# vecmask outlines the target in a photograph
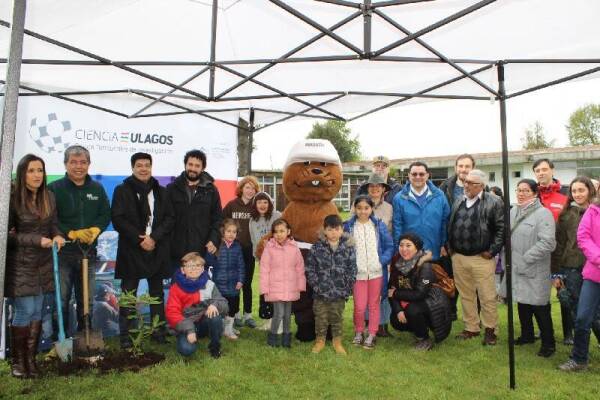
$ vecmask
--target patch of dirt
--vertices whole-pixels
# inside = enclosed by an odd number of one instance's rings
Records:
[[[153,352],[149,352],[137,357],[130,352],[126,351],[108,352],[103,354],[103,357],[94,362],[94,357],[86,358],[80,357],[76,358],[70,362],[63,362],[59,359],[46,360],[39,363],[39,367],[43,375],[47,376],[56,375],[60,376],[81,375],[90,372],[97,372],[101,374],[111,373],[111,371],[126,372],[126,371],[137,372],[144,368],[150,367],[159,363],[165,359],[163,354]]]

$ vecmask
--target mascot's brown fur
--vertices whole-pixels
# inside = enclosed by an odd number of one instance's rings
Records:
[[[342,181],[341,166],[332,163],[313,161],[293,163],[286,168],[283,175],[283,190],[289,202],[283,213],[282,217],[289,222],[292,228],[293,235],[296,240],[313,244],[317,241],[319,232],[322,227],[323,221],[327,215],[338,214],[337,208],[332,201],[340,189]]]

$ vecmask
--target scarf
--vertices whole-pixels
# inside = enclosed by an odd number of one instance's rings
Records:
[[[141,226],[137,226],[142,232],[146,232],[146,226],[148,225],[152,211],[150,208],[148,200],[148,194],[153,190],[155,202],[155,209],[158,198],[158,181],[152,176],[149,181],[145,183],[136,178],[132,175],[123,181],[127,185],[137,194],[136,199],[136,210]]]
[[[541,203],[537,197],[533,201],[523,206],[517,206],[517,211],[515,217],[515,221],[511,227],[511,235],[524,219],[525,219],[539,208],[543,207]]]
[[[205,288],[207,283],[209,279],[208,271],[206,270],[200,275],[198,279],[192,280],[186,277],[183,273],[180,268],[176,270],[173,279],[185,293],[193,293]]]
[[[401,256],[394,266],[403,276],[408,276],[415,267],[420,259],[426,254],[422,251],[424,250],[419,250],[410,260],[404,260]]]

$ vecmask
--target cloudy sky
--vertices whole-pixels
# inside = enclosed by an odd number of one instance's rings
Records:
[[[394,158],[428,156],[500,151],[499,103],[459,100],[449,101],[445,100],[390,108],[357,120],[349,124],[353,134],[358,134],[364,156],[368,158],[381,154]],[[577,108],[589,103],[600,103],[600,79],[591,79],[556,86],[511,99],[507,103],[508,146],[513,151],[521,148],[521,138],[525,129],[538,120],[543,126],[548,139],[556,139],[555,147],[568,146],[568,136],[565,126],[571,113]],[[253,169],[279,169],[283,166],[288,151],[293,143],[305,137],[315,120],[311,119],[287,122],[258,131],[255,136],[256,149],[253,154]]]

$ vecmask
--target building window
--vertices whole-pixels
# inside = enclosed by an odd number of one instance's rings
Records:
[[[489,182],[495,182],[496,180],[496,176],[494,171],[490,172],[489,173]]]
[[[512,172],[513,178],[520,178],[521,176],[521,171],[514,171]]]

